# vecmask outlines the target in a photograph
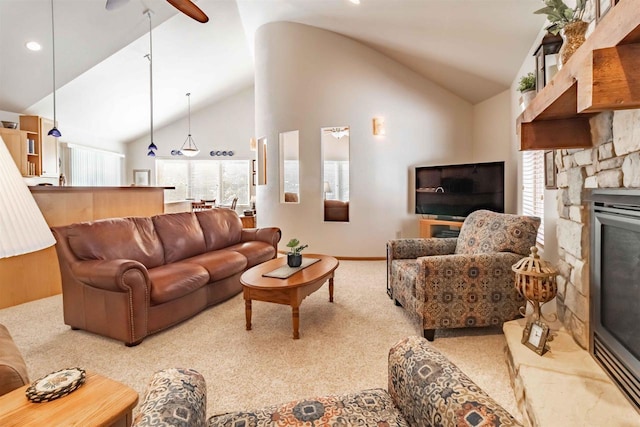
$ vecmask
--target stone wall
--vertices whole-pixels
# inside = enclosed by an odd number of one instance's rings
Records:
[[[593,148],[576,150],[557,150],[555,160],[558,170],[557,183],[558,187],[557,198],[558,210],[557,233],[559,261],[557,308],[560,319],[579,345],[587,350],[589,343],[589,266],[590,224],[589,205],[587,201],[588,189],[597,188],[640,188],[640,110],[624,110],[599,114],[590,119]]]

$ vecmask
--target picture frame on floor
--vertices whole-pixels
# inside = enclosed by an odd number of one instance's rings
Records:
[[[556,181],[557,169],[555,163],[555,150],[544,151],[544,158],[545,180],[545,189],[557,189],[557,179]]]

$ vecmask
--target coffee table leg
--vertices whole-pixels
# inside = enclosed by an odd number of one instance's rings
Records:
[[[299,339],[299,307],[292,307],[292,313],[293,333],[293,339]]]
[[[332,302],[333,302],[334,284],[334,279],[332,276],[329,280],[329,301]]]
[[[251,326],[252,308],[252,302],[250,299],[246,299],[245,301],[245,305],[246,325],[246,330],[251,330]]]

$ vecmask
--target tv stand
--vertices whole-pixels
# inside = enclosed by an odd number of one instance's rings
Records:
[[[429,238],[433,237],[433,233],[437,228],[442,227],[450,227],[461,228],[463,221],[451,220],[427,219],[419,219],[419,236],[422,238]]]

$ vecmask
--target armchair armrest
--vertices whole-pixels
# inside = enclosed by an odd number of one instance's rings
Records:
[[[141,404],[131,427],[160,427],[185,426],[202,427],[206,426],[206,386],[204,378],[200,373],[192,369],[178,368],[172,368],[159,371],[154,374],[148,386]]]
[[[457,238],[417,238],[397,239],[388,241],[387,246],[388,260],[399,259],[414,259],[422,256],[443,255],[453,254],[455,251]]]
[[[77,261],[70,264],[71,271],[77,280],[87,285],[105,290],[119,292],[124,292],[137,288],[146,289],[149,280],[147,268],[138,261],[120,259],[114,260],[99,260]]]
[[[416,336],[403,339],[391,348],[389,355],[388,391],[396,405],[409,425],[420,427],[443,425],[451,426],[466,425],[499,426],[522,426],[511,415],[444,356],[429,344],[425,339]]]

